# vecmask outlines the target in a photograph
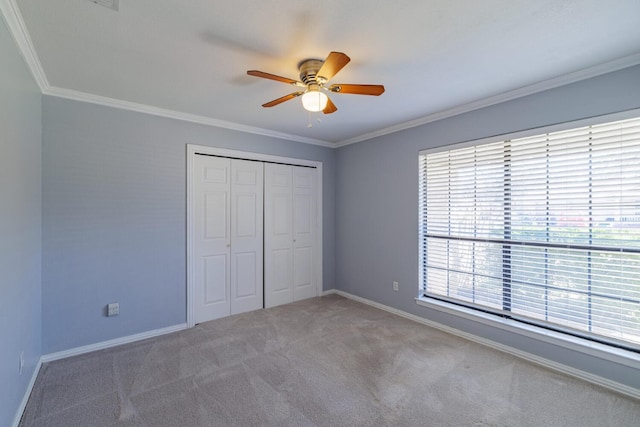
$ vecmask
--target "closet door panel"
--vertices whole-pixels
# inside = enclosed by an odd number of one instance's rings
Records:
[[[220,242],[225,243],[228,239],[228,191],[223,188],[216,190],[204,192],[204,233],[205,243],[216,244]]]
[[[295,249],[295,262],[293,266],[294,272],[294,291],[293,300],[296,301],[309,298],[316,296],[316,290],[315,283],[313,279],[313,252],[311,248],[304,247]]]
[[[293,249],[294,253],[293,258],[294,281],[293,286],[293,300],[296,301],[316,296],[316,284],[314,278],[314,254],[316,214],[316,200],[315,185],[316,169],[301,167],[293,167]]]
[[[229,159],[205,156],[194,156],[194,198],[195,220],[194,252],[195,262],[194,274],[197,285],[195,289],[195,321],[198,323],[230,315],[230,297],[229,293],[230,281],[229,269],[230,265],[229,249],[230,239],[230,227],[229,220],[231,163]]]
[[[204,267],[204,285],[205,289],[204,300],[204,305],[223,304],[228,300],[227,286],[220,286],[229,282],[227,265],[229,264],[228,256],[225,252],[224,254],[207,256],[203,257]]]
[[[232,179],[231,188],[231,315],[263,308],[263,185],[264,175],[262,163],[257,162],[233,159],[231,164]]]
[[[265,284],[265,307],[267,308],[291,302],[293,286],[293,255],[292,198],[292,170],[290,166],[274,164],[265,164]]]
[[[247,299],[251,299],[256,297],[260,297],[259,306],[251,309],[256,309],[261,308],[262,302],[262,293],[258,288],[258,270],[255,266],[263,264],[257,258],[255,251],[250,252],[238,253],[234,253],[234,264],[235,268],[233,272],[236,286],[234,294],[235,307],[232,307],[232,314],[238,313],[238,306],[242,305]],[[259,288],[263,288],[261,280]]]

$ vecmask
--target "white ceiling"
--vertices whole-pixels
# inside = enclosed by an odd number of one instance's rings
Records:
[[[608,63],[624,64],[640,62],[640,1],[636,0],[317,0],[120,0],[117,12],[84,0],[15,0],[50,86],[223,121],[259,132],[263,129],[289,135],[291,139],[344,143],[381,133],[400,124],[442,112],[582,70]],[[286,84],[245,75],[247,70],[254,69],[298,79],[297,63],[304,58],[324,58],[331,50],[346,52],[353,60],[330,82],[341,83],[385,84],[386,92],[379,97],[337,94],[331,96],[339,111],[331,115],[313,114],[313,127],[308,129],[309,117],[297,98],[266,110],[261,104],[296,90]]]

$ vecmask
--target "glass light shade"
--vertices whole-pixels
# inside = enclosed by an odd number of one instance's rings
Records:
[[[326,107],[328,98],[326,94],[325,94],[318,89],[309,88],[301,97],[301,100],[304,108],[309,111],[313,112],[317,112],[322,111]]]

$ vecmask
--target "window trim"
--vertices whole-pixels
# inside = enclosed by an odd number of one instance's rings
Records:
[[[436,310],[465,319],[474,321],[520,335],[616,363],[640,370],[640,353],[584,338],[570,334],[552,330],[510,318],[505,318],[498,315],[429,297],[423,295],[423,290],[418,280],[418,295],[415,299],[418,305]],[[451,144],[447,144],[419,151],[417,158],[419,167],[421,156],[425,154],[446,151],[532,136],[599,124],[605,122],[629,119],[640,116],[640,109],[628,110],[534,128]],[[418,265],[421,258],[421,239],[418,238]],[[418,188],[418,201],[421,196]]]

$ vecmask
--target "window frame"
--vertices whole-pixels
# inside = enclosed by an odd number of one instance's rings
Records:
[[[487,311],[483,311],[481,307],[474,308],[424,295],[421,280],[418,280],[418,295],[415,299],[418,305],[476,322],[489,326],[544,342],[604,359],[640,370],[640,352],[619,347],[613,344],[598,342],[572,334],[571,331],[551,330],[543,326],[534,325]],[[446,151],[532,136],[622,120],[640,117],[640,109],[634,109],[625,111],[523,130],[515,132],[420,150],[417,159],[419,172],[421,156],[425,154]],[[422,240],[420,226],[422,203],[420,176],[418,176],[418,260],[418,272],[420,276],[422,257]]]

